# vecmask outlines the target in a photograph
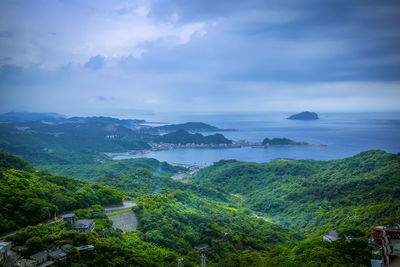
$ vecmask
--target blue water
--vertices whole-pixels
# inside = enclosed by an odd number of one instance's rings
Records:
[[[291,114],[279,113],[215,114],[157,114],[144,119],[151,121],[159,121],[171,123],[178,123],[190,121],[199,121],[211,124],[220,128],[238,129],[237,131],[219,132],[232,140],[244,140],[261,142],[264,138],[285,137],[301,142],[307,142],[311,144],[322,144],[327,146],[303,146],[281,147],[270,147],[266,149],[253,148],[249,147],[225,149],[177,149],[166,151],[153,152],[139,156],[122,156],[115,159],[142,157],[149,157],[168,162],[202,165],[209,165],[222,159],[234,159],[242,161],[265,162],[279,158],[327,160],[345,158],[366,150],[377,149],[393,153],[400,153],[400,112],[395,113],[320,113],[320,120],[310,121],[295,121],[285,119]],[[207,135],[212,133],[202,133]]]

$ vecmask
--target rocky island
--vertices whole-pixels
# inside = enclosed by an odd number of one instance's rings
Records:
[[[313,112],[306,111],[304,112],[300,112],[302,113],[295,114],[289,117],[288,119],[293,120],[315,120],[319,119],[317,113]]]

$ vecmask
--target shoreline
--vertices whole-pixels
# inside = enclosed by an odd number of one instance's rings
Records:
[[[150,149],[140,150],[135,150],[123,152],[102,152],[107,156],[113,160],[116,157],[122,156],[143,155],[148,154],[152,152],[165,151],[176,149],[183,149],[187,148],[194,149],[192,148],[199,149],[228,149],[235,148],[250,147],[256,149],[267,149],[271,147],[277,147],[281,148],[286,147],[307,146],[318,147],[325,147],[328,145],[320,144],[313,144],[303,143],[287,145],[262,145],[261,143],[255,142],[242,141],[236,142],[235,141],[231,144],[182,144],[160,143],[148,143],[151,147]]]

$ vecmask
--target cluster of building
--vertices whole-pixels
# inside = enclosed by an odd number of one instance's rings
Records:
[[[179,148],[228,148],[241,147],[242,145],[234,143],[230,144],[198,144],[194,143],[180,144],[166,143],[160,142],[162,143],[149,143],[150,147],[151,145],[151,150],[155,151],[162,150],[167,150]]]
[[[38,266],[42,267],[51,266],[54,262],[58,260],[62,260],[67,258],[67,253],[73,246],[69,244],[65,244],[53,250],[45,250],[34,254],[29,257],[29,259],[23,258],[21,258],[14,263],[13,266],[17,266],[21,267],[22,266],[29,267],[34,266]]]
[[[67,252],[74,247],[70,244],[66,244],[59,246],[55,247],[52,249],[47,249],[34,254],[27,258],[20,257],[17,252],[11,251],[11,242],[0,242],[0,265],[18,267],[44,267],[53,265],[55,261],[62,260],[66,259],[68,255]],[[86,232],[93,231],[95,227],[95,223],[93,219],[88,219],[76,220],[75,214],[66,214],[61,217],[63,221],[68,221],[71,225],[72,229],[81,232]],[[85,246],[76,247],[77,251],[82,254],[90,251],[94,250],[94,245],[87,245]]]
[[[400,224],[396,226],[382,225],[375,225],[371,227],[371,240],[370,245],[380,250],[382,254],[382,260],[376,261],[376,266],[389,267],[400,266]]]
[[[371,238],[369,244],[376,254],[381,253],[383,259],[375,259],[371,260],[371,267],[396,267],[400,266],[400,224],[395,226],[383,225],[375,225],[371,227]],[[323,240],[329,242],[334,242],[341,238],[339,236],[335,231],[331,231],[328,235],[323,235]],[[346,240],[351,239],[351,237],[345,236]]]
[[[0,265],[6,265],[6,263],[10,249],[11,249],[11,243],[7,242],[0,242]]]

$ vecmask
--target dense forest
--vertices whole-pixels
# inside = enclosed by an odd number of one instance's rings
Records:
[[[342,174],[342,180],[358,180],[366,173],[372,177],[377,174],[386,175],[384,169],[392,169],[393,179],[398,178],[398,156],[378,151],[370,151],[345,160],[328,162],[308,161],[302,162],[276,161],[266,164],[257,164],[233,161],[222,161],[204,169],[193,180],[197,183],[185,183],[158,175],[153,169],[135,168],[124,174],[106,175],[97,179],[96,183],[86,182],[65,177],[51,175],[46,171],[38,171],[25,161],[5,153],[0,156],[1,171],[0,212],[3,231],[38,222],[53,216],[54,211],[74,210],[77,218],[93,218],[96,222],[95,232],[79,233],[72,230],[70,225],[64,222],[48,225],[31,226],[7,239],[25,248],[21,253],[26,256],[47,248],[67,243],[76,246],[93,245],[96,250],[82,255],[75,249],[70,250],[66,260],[56,262],[54,266],[175,266],[178,258],[184,258],[184,266],[195,266],[200,264],[200,255],[193,248],[200,243],[206,244],[210,247],[205,251],[207,266],[367,266],[373,256],[368,246],[368,229],[350,223],[334,224],[326,222],[307,227],[305,231],[297,231],[297,224],[288,224],[292,229],[281,224],[274,224],[263,218],[254,217],[254,211],[260,211],[253,203],[262,203],[263,199],[251,199],[251,192],[260,182],[258,177],[268,177],[267,171],[286,183],[270,192],[286,190],[304,192],[297,184],[291,185],[287,182],[302,177],[311,177],[319,169],[339,179],[338,172]],[[134,209],[140,225],[136,231],[124,234],[112,227],[112,222],[103,214],[101,205],[120,203],[123,196],[132,198],[137,204]],[[322,241],[321,235],[327,228],[336,230],[342,238],[332,243]],[[309,210],[301,203],[299,217]],[[248,180],[240,181],[248,176],[254,177],[254,185]],[[371,166],[372,160],[378,158],[381,162]],[[211,180],[215,182],[215,186],[208,186]],[[352,240],[345,240],[348,235],[352,236]],[[369,198],[360,192],[360,197]],[[316,232],[306,230],[315,228]],[[284,204],[291,204],[288,199]],[[367,163],[360,165],[361,160]]]
[[[233,160],[216,162],[213,166],[203,169],[193,179],[194,183],[205,187],[216,188],[241,196],[243,204],[253,210],[262,214],[275,222],[287,225],[295,229],[302,229],[311,233],[315,231],[328,231],[332,228],[360,226],[367,227],[376,223],[389,224],[397,223],[400,219],[400,154],[392,154],[381,151],[367,151],[343,160],[321,161],[302,160],[298,161],[278,160],[267,163],[238,162]]]
[[[117,191],[95,183],[88,183],[83,181],[60,176],[54,176],[45,171],[36,171],[31,165],[20,159],[6,153],[0,153],[0,233],[18,228],[24,226],[38,223],[46,219],[52,218],[56,214],[75,209],[88,207],[92,205],[98,204],[102,205],[117,204],[122,202],[122,194]]]
[[[132,159],[116,160],[111,160],[89,164],[76,164],[40,165],[39,168],[46,169],[50,172],[55,174],[78,178],[80,179],[93,181],[103,176],[112,177],[118,176],[132,171],[139,168],[145,169],[158,175],[165,176],[171,176],[178,172],[187,170],[185,168],[171,165],[165,162],[159,162],[158,160],[150,158],[136,158]]]
[[[221,134],[217,134],[209,135],[205,136],[199,133],[192,134],[184,130],[179,130],[174,132],[163,135],[160,136],[155,139],[155,142],[159,142],[175,144],[193,144],[191,143],[198,144],[231,144],[232,142],[231,140],[227,139]]]

